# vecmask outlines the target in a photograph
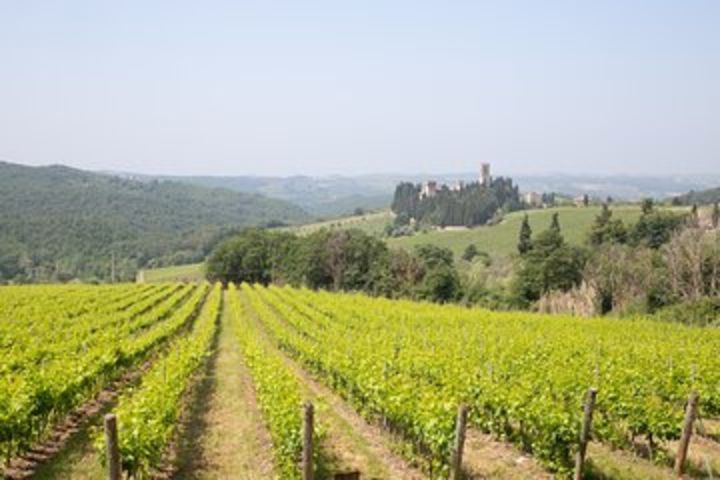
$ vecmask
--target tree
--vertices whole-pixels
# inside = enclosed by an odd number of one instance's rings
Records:
[[[533,242],[533,248],[522,257],[521,263],[513,281],[512,289],[518,303],[522,306],[528,306],[539,299],[544,294],[553,290],[559,290],[566,291],[580,283],[582,279],[582,272],[585,261],[585,254],[581,249],[565,244],[557,221],[553,221],[550,227],[538,235]]]
[[[518,247],[518,252],[522,255],[526,254],[532,247],[532,230],[529,224],[529,218],[527,214],[525,214],[522,222],[519,234]]]
[[[472,261],[479,253],[479,252],[477,248],[474,244],[471,244],[466,247],[462,256],[463,260],[468,261]]]
[[[256,229],[248,229],[239,235],[223,243],[215,250],[206,263],[206,272],[209,280],[218,280],[224,282],[244,282],[268,284],[271,279],[271,268],[268,244],[269,236],[267,232]]]
[[[555,231],[559,233],[561,229],[559,222],[559,214],[558,212],[554,212],[552,216],[552,220],[551,222],[550,229]]]
[[[685,215],[666,211],[655,211],[650,208],[649,213],[643,214],[633,226],[630,231],[628,237],[633,245],[645,245],[651,248],[656,249],[669,241],[673,233],[679,229],[685,222]]]
[[[699,226],[699,219],[698,208],[697,204],[694,203],[691,208],[690,215],[689,213],[688,220],[688,224],[689,226],[694,228]]]
[[[642,213],[643,215],[647,215],[653,212],[654,208],[654,203],[653,199],[649,198],[647,198],[642,201],[641,207]]]
[[[461,295],[461,285],[459,276],[454,266],[453,254],[451,250],[430,244],[424,244],[416,247],[416,254],[420,261],[424,269],[425,273],[421,282],[417,289],[418,297],[422,299],[438,302],[445,302],[457,300]]]
[[[612,219],[612,213],[607,204],[603,204],[601,212],[597,215],[588,235],[588,244],[592,246],[598,246],[604,243],[625,243],[627,239],[627,231],[621,219]]]
[[[427,271],[423,280],[418,289],[418,294],[420,299],[443,303],[457,300],[461,294],[461,289],[460,280],[456,270],[452,267],[444,266],[438,266]]]
[[[720,226],[720,206],[718,202],[715,202],[713,208],[711,217],[711,221],[712,227],[716,229]]]

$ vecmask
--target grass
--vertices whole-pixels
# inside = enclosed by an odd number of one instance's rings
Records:
[[[453,230],[435,230],[406,237],[388,239],[389,246],[411,249],[417,245],[429,243],[449,248],[458,259],[468,245],[475,244],[480,251],[486,252],[492,257],[502,256],[506,257],[516,252],[518,234],[523,217],[527,212],[532,230],[537,233],[545,229],[550,225],[553,213],[558,213],[562,232],[566,240],[572,244],[584,243],[588,230],[601,209],[598,205],[585,208],[571,207],[562,207],[514,212],[508,215],[497,225],[476,227],[471,229]],[[613,218],[622,219],[625,224],[635,222],[641,213],[639,205],[613,206]]]
[[[356,228],[373,235],[380,235],[384,232],[385,226],[392,220],[392,213],[388,210],[384,210],[377,212],[367,213],[363,215],[353,216],[312,223],[294,227],[289,227],[286,229],[299,235],[306,235],[324,228],[332,230],[335,229],[345,229]]]
[[[138,275],[138,282],[156,283],[163,282],[169,282],[182,281],[191,282],[204,280],[203,263],[185,265],[142,270]]]
[[[253,384],[249,373],[244,365],[238,342],[231,325],[231,315],[227,306],[227,292],[225,292],[224,303],[217,346],[192,401],[183,436],[179,443],[177,471],[173,478],[210,480],[232,478],[275,478],[271,452],[272,444],[256,401]]]

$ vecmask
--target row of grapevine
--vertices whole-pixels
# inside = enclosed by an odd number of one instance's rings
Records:
[[[302,450],[302,424],[300,416],[301,395],[300,386],[296,377],[288,370],[287,366],[276,350],[263,341],[252,311],[262,307],[250,295],[250,307],[242,302],[235,285],[230,284],[228,288],[228,302],[235,333],[238,339],[243,357],[254,381],[258,400],[272,438],[276,466],[282,479],[300,479],[299,462]],[[243,295],[251,293],[246,285],[242,285]]]
[[[40,366],[46,367],[57,359],[61,361],[68,355],[73,355],[87,348],[88,344],[94,340],[94,336],[107,330],[115,324],[126,324],[163,302],[169,310],[185,298],[193,287],[187,286],[182,288],[178,285],[165,287],[146,296],[142,291],[135,297],[124,301],[134,302],[128,306],[124,304],[117,305],[111,301],[107,305],[98,305],[95,312],[79,316],[65,323],[62,318],[55,320],[49,318],[42,321],[34,318],[28,319],[25,323],[11,326],[5,324],[3,329],[7,342],[2,351],[9,361],[0,368],[0,373],[4,374],[14,371],[26,372],[30,369]],[[150,321],[159,319],[154,311],[151,316],[145,316]]]
[[[44,320],[38,322],[45,330],[26,328],[26,335],[44,339],[27,352],[22,350],[7,350],[4,364],[9,366],[0,377],[0,447],[8,459],[47,431],[48,427],[72,410],[94,396],[101,388],[127,368],[140,362],[193,318],[207,291],[207,285],[164,288],[147,298],[147,303],[140,302],[123,310],[107,312],[95,318],[91,314],[76,317],[75,334],[69,337],[58,332],[58,341],[52,341],[53,324]],[[21,338],[21,328],[3,323],[1,329],[11,328],[13,338]],[[49,310],[53,303],[37,297],[36,302],[45,304]],[[136,287],[139,296],[144,296],[147,288]],[[27,322],[32,327],[33,322],[31,317]]]
[[[525,313],[495,313],[482,310],[370,298],[360,295],[341,295],[273,287],[254,291],[267,307],[258,309],[264,323],[280,345],[368,416],[379,418],[404,435],[417,449],[431,458],[433,474],[444,472],[452,434],[452,418],[459,402],[471,405],[471,420],[476,427],[515,442],[538,457],[550,469],[564,474],[570,470],[580,424],[583,393],[591,384],[599,388],[595,430],[597,438],[624,447],[640,434],[656,441],[678,438],[684,405],[689,390],[699,390],[704,413],[714,416],[720,411],[720,360],[716,354],[720,345],[720,333],[642,320],[624,321],[532,315]]]
[[[136,477],[146,477],[160,465],[165,450],[177,427],[184,395],[187,391],[193,376],[208,356],[217,327],[222,301],[222,287],[218,283],[212,289],[198,315],[191,332],[187,335],[175,341],[167,350],[164,356],[155,362],[149,371],[144,374],[138,387],[121,396],[114,411],[118,419],[119,445],[123,468],[130,475]],[[96,442],[99,450],[104,450],[104,438],[101,432]]]
[[[135,298],[141,291],[154,290],[164,287],[159,285],[146,285],[141,288],[132,284],[120,284],[116,285],[105,285],[89,287],[85,285],[38,285],[6,286],[0,289],[0,318],[7,322],[24,322],[29,316],[35,322],[43,320],[61,321],[74,318],[84,313],[93,313],[97,307],[103,307],[126,298]],[[47,304],[51,304],[52,308],[47,310]],[[38,298],[42,298],[44,302],[37,302]]]

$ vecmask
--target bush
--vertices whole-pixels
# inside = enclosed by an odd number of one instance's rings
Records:
[[[682,303],[663,308],[656,313],[654,318],[664,321],[675,322],[700,326],[720,326],[720,298],[704,298],[698,301]]]

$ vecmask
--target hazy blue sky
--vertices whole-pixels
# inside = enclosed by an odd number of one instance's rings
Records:
[[[490,161],[499,172],[645,173],[720,172],[720,0],[622,1],[317,1],[63,1],[1,0],[0,5],[0,159],[30,164],[64,163],[89,169],[112,169],[171,174],[313,174],[421,171],[446,172],[475,170],[480,161]]]

